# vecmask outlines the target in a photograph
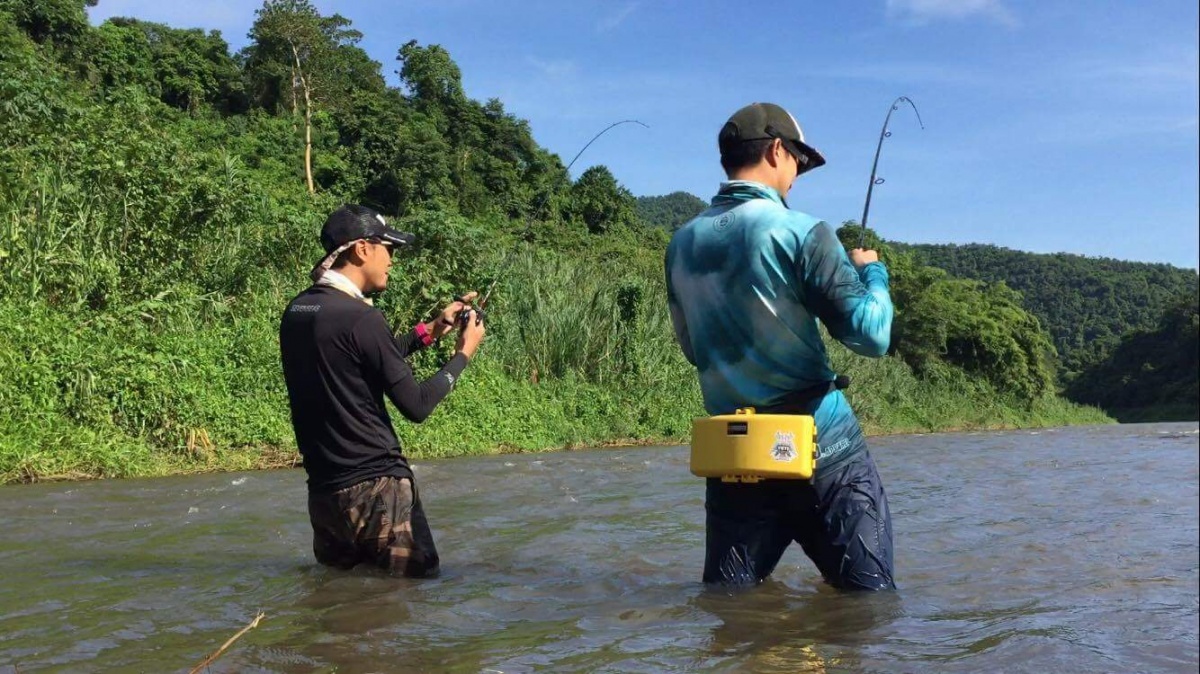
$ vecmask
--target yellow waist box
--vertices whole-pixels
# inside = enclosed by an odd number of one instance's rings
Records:
[[[754,408],[743,408],[733,414],[694,419],[692,429],[691,458],[691,472],[698,477],[718,477],[727,482],[757,482],[762,479],[810,479],[815,471],[817,451],[815,422],[812,416],[779,414],[756,414]]]

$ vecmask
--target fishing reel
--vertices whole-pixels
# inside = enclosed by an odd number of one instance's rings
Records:
[[[467,307],[458,312],[454,322],[462,329],[465,329],[470,318],[470,311],[476,312],[476,320],[477,324],[486,320],[487,312],[482,308],[477,306],[460,296],[455,296],[454,301],[464,303]]]

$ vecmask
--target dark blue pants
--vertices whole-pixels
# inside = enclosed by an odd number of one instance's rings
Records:
[[[755,484],[726,483],[717,478],[708,478],[706,490],[706,555],[703,582],[730,585],[747,585],[759,583],[772,573],[787,547],[794,541],[799,543],[829,584],[842,589],[877,590],[894,588],[891,522],[886,495],[873,459],[865,449],[831,471],[819,473],[810,481],[788,480],[764,480]]]

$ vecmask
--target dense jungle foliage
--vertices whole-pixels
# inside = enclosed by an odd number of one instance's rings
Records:
[[[696,377],[674,343],[665,304],[661,255],[688,202],[672,194],[652,220],[606,167],[594,165],[572,180],[559,157],[538,145],[528,123],[507,112],[500,100],[475,101],[463,90],[460,70],[445,48],[412,40],[397,44],[394,63],[376,63],[357,45],[361,35],[344,16],[320,14],[307,0],[269,0],[258,9],[247,48],[233,54],[221,34],[121,18],[89,26],[85,0],[0,0],[0,369],[0,482],[69,477],[124,476],[295,464],[296,458],[279,363],[277,329],[281,307],[308,283],[307,272],[322,254],[316,235],[324,216],[343,201],[369,204],[419,236],[417,247],[397,257],[389,289],[377,304],[401,331],[466,289],[482,289],[498,274],[506,252],[516,250],[492,298],[488,339],[457,388],[428,423],[397,428],[411,457],[687,439],[691,418],[702,413]],[[887,251],[898,307],[894,356],[868,361],[831,345],[835,365],[856,380],[849,394],[871,432],[1102,422],[1106,416],[1055,396],[1051,338],[1005,284],[955,279],[899,251]],[[433,373],[452,345],[445,343],[414,358],[419,373]],[[386,85],[383,68],[397,71],[401,87]]]
[[[954,276],[992,282],[1002,281],[1022,294],[1021,305],[1040,320],[1050,333],[1059,355],[1058,373],[1070,400],[1098,405],[1122,418],[1196,420],[1197,397],[1196,330],[1186,316],[1195,316],[1200,296],[1200,277],[1195,270],[1171,266],[1065,254],[1036,254],[980,244],[959,245],[902,245],[921,262],[946,270]]]

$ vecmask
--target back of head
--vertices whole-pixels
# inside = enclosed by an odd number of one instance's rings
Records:
[[[379,213],[367,207],[356,204],[344,204],[329,215],[322,226],[320,240],[323,248],[328,253],[351,241],[368,238],[381,226],[386,226],[386,222]]]
[[[764,154],[773,141],[778,139],[797,160],[799,175],[825,164],[825,159],[820,153],[805,142],[802,129],[793,116],[782,107],[772,103],[756,102],[741,108],[732,115],[719,132],[718,143],[721,155],[721,163],[727,174],[756,165],[764,159]]]

